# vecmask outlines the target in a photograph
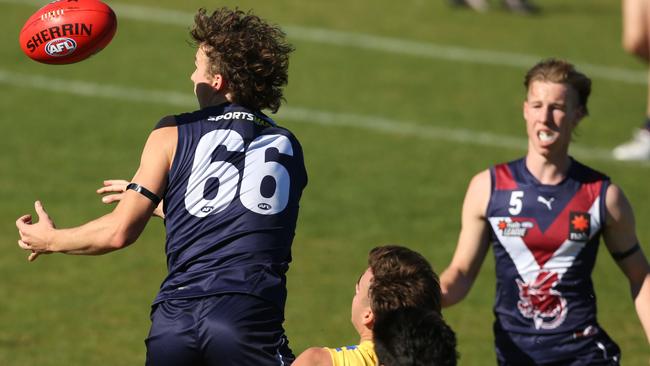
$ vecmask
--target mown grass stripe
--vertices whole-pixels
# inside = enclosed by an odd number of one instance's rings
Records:
[[[421,139],[438,140],[463,144],[520,150],[524,151],[527,147],[527,141],[523,138],[461,128],[442,127],[439,123],[429,124],[365,115],[324,111],[305,108],[284,106],[279,113],[279,118],[297,122],[351,128],[358,128],[370,131],[399,135],[403,135]],[[48,76],[20,74],[0,69],[0,83],[18,87],[24,87],[92,97],[98,97],[124,101],[172,105],[187,108],[196,108],[196,99],[192,94],[157,90],[149,90],[81,81],[59,79]],[[573,143],[571,153],[577,157],[587,160],[600,160],[609,161],[613,160],[608,149],[593,147],[584,147]],[[650,166],[650,164],[638,163],[643,166]]]
[[[292,39],[302,41],[344,47],[348,47],[439,60],[506,67],[515,67],[521,69],[527,69],[542,58],[542,56],[492,50],[485,50],[415,41],[401,38],[385,37],[359,33],[293,25],[283,25],[282,27]],[[188,27],[192,24],[193,13],[154,7],[110,2],[111,6],[115,11],[119,18],[123,18],[172,25]],[[593,77],[618,82],[641,85],[647,84],[647,72],[641,71],[593,64],[574,60],[573,62],[584,72]],[[0,3],[18,4],[33,6],[43,5],[43,1],[37,0],[0,0]]]

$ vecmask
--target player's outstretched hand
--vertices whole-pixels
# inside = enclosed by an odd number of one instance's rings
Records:
[[[28,258],[30,262],[35,260],[41,254],[45,254],[52,253],[49,251],[50,239],[50,235],[55,228],[55,224],[48,215],[40,201],[35,201],[35,208],[38,218],[38,223],[33,223],[31,214],[23,215],[17,219],[16,224],[20,237],[18,244],[22,249],[27,250],[31,252]]]
[[[111,179],[103,181],[103,186],[95,191],[99,194],[104,195],[102,198],[102,202],[108,204],[120,201],[123,197],[124,192],[127,186],[130,182],[125,180],[119,179]],[[164,218],[163,208],[163,202],[161,201],[154,211],[152,215]]]
[[[119,202],[123,197],[123,193],[126,189],[126,187],[130,182],[125,180],[118,179],[114,179],[110,180],[103,180],[103,186],[95,191],[99,194],[104,195],[102,198],[102,202],[108,204],[115,202]]]

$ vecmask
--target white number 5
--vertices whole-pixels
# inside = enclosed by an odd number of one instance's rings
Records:
[[[523,204],[522,203],[522,199],[524,195],[524,191],[514,191],[511,193],[510,202],[509,213],[512,215],[517,215],[521,212]]]

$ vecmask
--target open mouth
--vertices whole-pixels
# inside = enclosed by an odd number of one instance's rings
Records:
[[[544,143],[550,143],[556,140],[558,135],[556,132],[544,130],[545,131],[538,131],[537,135],[540,141]]]

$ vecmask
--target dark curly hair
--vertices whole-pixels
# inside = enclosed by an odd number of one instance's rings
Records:
[[[375,247],[369,252],[368,264],[372,272],[373,276],[369,289],[370,306],[376,317],[380,317],[386,312],[406,307],[415,307],[429,309],[440,314],[441,308],[441,296],[438,276],[429,263],[421,254],[402,246],[394,245]]]
[[[459,357],[455,333],[445,322],[438,312],[429,309],[413,308],[402,308],[390,311],[376,319],[373,329],[373,337],[378,363],[385,366],[456,366]]]
[[[190,33],[197,46],[203,46],[210,61],[210,73],[220,74],[224,77],[236,103],[252,109],[269,109],[275,114],[284,100],[282,88],[288,83],[288,72],[289,54],[295,49],[285,41],[285,33],[277,26],[268,24],[256,15],[236,9],[232,10],[224,7],[216,10],[210,15],[201,7],[195,16],[195,24]]]

